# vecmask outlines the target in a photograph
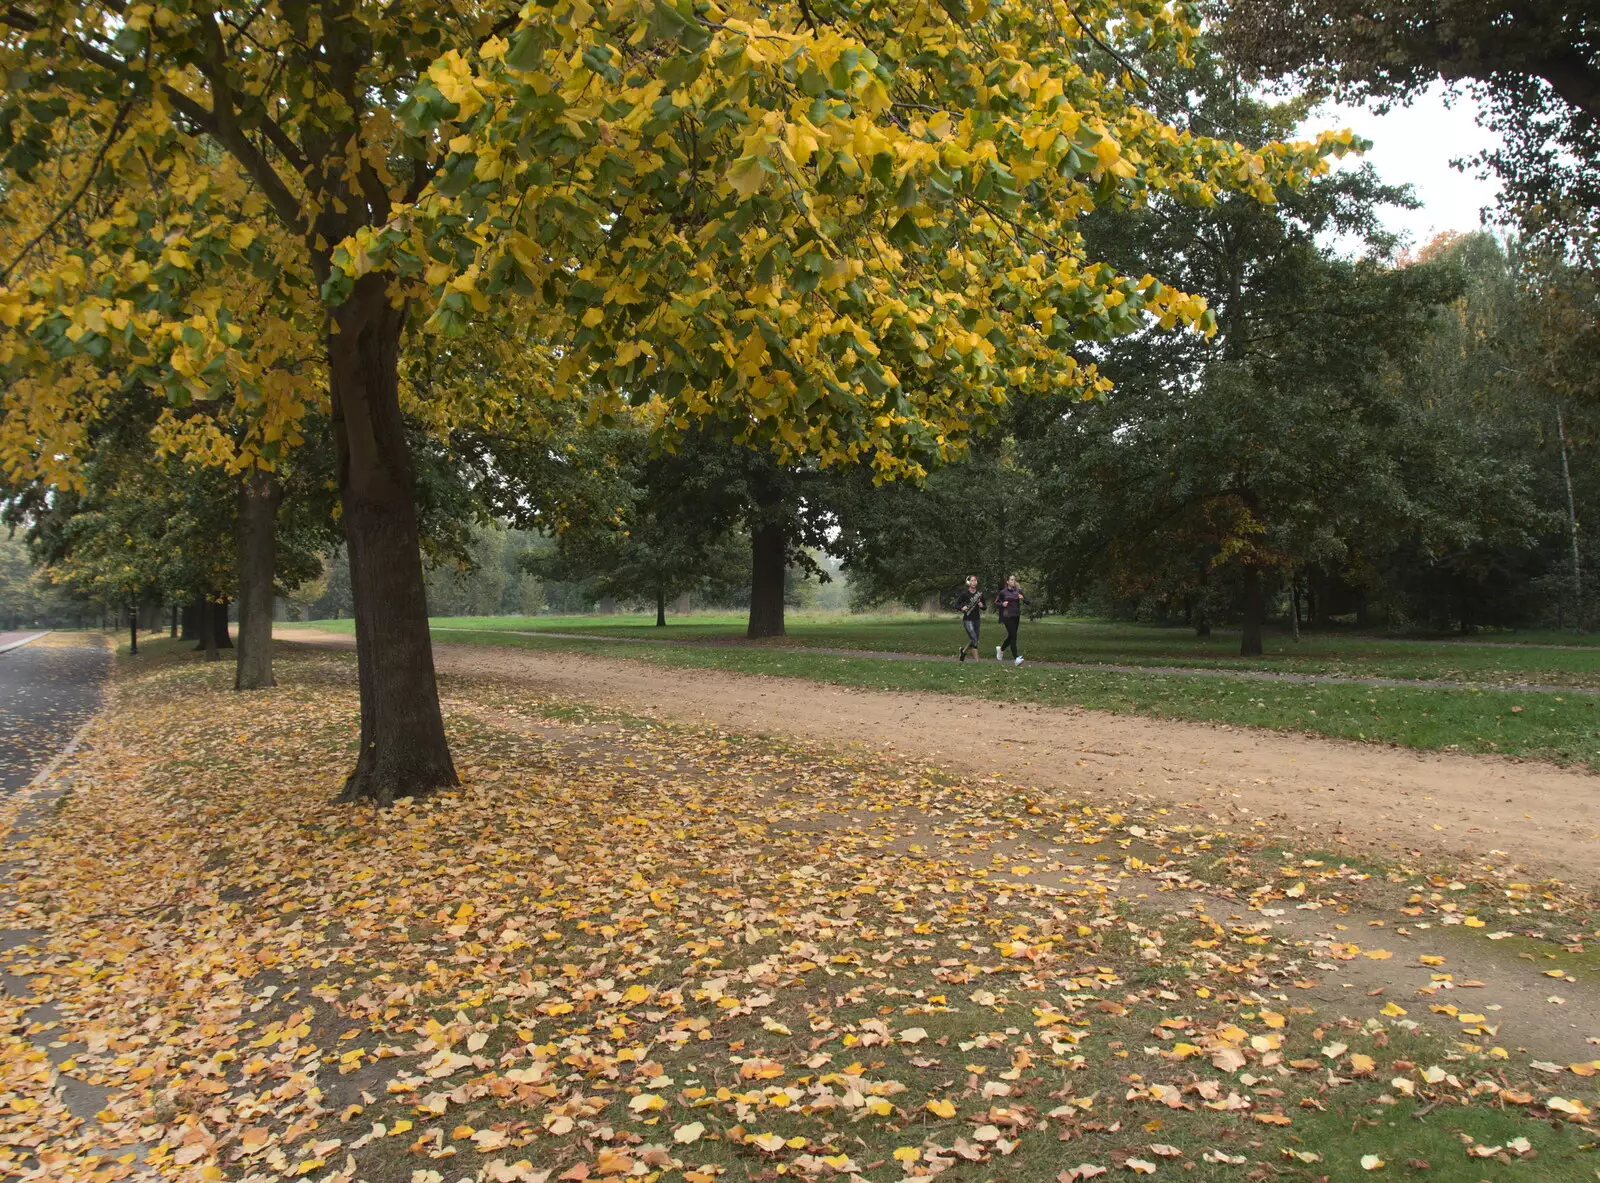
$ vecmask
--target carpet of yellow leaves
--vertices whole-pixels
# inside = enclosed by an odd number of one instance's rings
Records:
[[[685,1179],[1089,1178],[1109,1168],[1203,1178],[1244,1165],[1318,1162],[1317,1124],[1339,1107],[1434,1105],[1584,1123],[1591,1115],[1575,1081],[1563,1090],[1515,1078],[1487,1015],[1449,1006],[1450,1040],[1429,1039],[1422,1011],[1363,994],[1357,1017],[1297,1002],[1317,966],[1376,965],[1390,952],[1246,921],[1244,910],[1306,907],[1306,884],[1329,910],[1348,911],[1337,892],[1371,873],[1302,859],[1262,888],[1206,883],[1196,869],[1239,866],[1251,838],[1030,797],[1009,785],[954,783],[918,766],[607,716],[486,682],[444,684],[462,789],[380,813],[331,804],[352,749],[355,697],[348,657],[304,654],[284,663],[279,690],[236,696],[225,671],[159,648],[117,681],[109,710],[62,774],[73,788],[42,823],[14,838],[4,911],[14,935],[0,962],[32,995],[0,1007],[0,1178],[104,1181],[136,1177],[408,1183]],[[75,1114],[58,1087],[67,1078],[108,1091],[98,1113]],[[1472,914],[1441,894],[1418,892],[1405,906],[1438,919]],[[1439,973],[1427,994],[1458,984]]]

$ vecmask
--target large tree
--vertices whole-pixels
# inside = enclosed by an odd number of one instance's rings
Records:
[[[163,380],[177,399],[231,391],[283,435],[308,406],[307,372],[272,363],[319,354],[329,393],[357,622],[362,743],[345,795],[382,801],[455,783],[438,703],[427,625],[412,465],[401,410],[398,358],[413,313],[447,335],[510,305],[559,362],[519,387],[530,416],[549,401],[582,397],[602,414],[633,398],[653,404],[664,436],[711,417],[780,460],[868,461],[882,477],[918,474],[959,447],[1018,391],[1094,391],[1101,379],[1064,352],[1075,343],[1159,323],[1206,325],[1204,300],[1088,259],[1072,223],[1095,205],[1135,203],[1154,190],[1204,205],[1229,190],[1270,198],[1276,184],[1316,170],[1351,137],[1255,149],[1166,127],[1142,103],[1142,83],[1103,59],[1104,46],[1184,48],[1195,31],[1191,12],[1152,0],[1102,0],[1059,14],[1016,0],[975,8],[835,3],[706,7],[640,0],[398,4],[94,0],[0,9],[7,190],[29,189],[7,231],[0,364],[9,370],[0,454],[10,468],[50,467],[117,384],[96,380],[86,360],[114,350]],[[238,276],[262,276],[269,299],[242,305]],[[262,430],[260,455],[270,464],[277,440]]]
[[[1111,345],[1101,363],[1119,386],[1103,403],[1068,408],[1023,448],[1053,511],[1045,520],[1047,568],[1060,597],[1097,585],[1120,596],[1186,604],[1202,631],[1219,604],[1232,604],[1243,621],[1242,654],[1259,655],[1267,597],[1278,581],[1312,565],[1344,570],[1360,557],[1360,542],[1385,528],[1399,528],[1423,513],[1415,497],[1432,450],[1419,406],[1407,394],[1408,355],[1425,332],[1429,307],[1449,294],[1449,277],[1436,266],[1391,267],[1380,258],[1392,244],[1378,227],[1377,207],[1408,199],[1362,168],[1321,179],[1270,207],[1229,198],[1201,211],[1163,200],[1142,210],[1095,216],[1089,228],[1096,247],[1129,268],[1161,258],[1183,282],[1216,293],[1219,334],[1208,340],[1143,336]],[[1269,105],[1243,94],[1222,61],[1207,60],[1197,116],[1224,125],[1261,131],[1302,118],[1300,104]],[[1322,241],[1338,231],[1368,239],[1374,257],[1353,260],[1335,256]]]

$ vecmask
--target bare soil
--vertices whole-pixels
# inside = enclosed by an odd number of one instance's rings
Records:
[[[739,731],[895,751],[964,776],[986,776],[1084,798],[1107,808],[1122,804],[1194,812],[1215,824],[1252,825],[1304,847],[1415,858],[1435,867],[1466,859],[1600,889],[1600,776],[1539,762],[1410,750],[1297,735],[1075,709],[994,703],[950,695],[866,691],[796,679],[663,667],[628,660],[484,646],[437,644],[434,651],[441,674],[519,680],[550,693],[670,721],[713,724]],[[352,646],[349,636],[298,630],[279,639],[328,646]]]

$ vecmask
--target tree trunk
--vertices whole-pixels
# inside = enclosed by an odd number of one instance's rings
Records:
[[[230,601],[222,600],[212,605],[214,624],[215,643],[219,649],[234,649],[234,644],[229,634],[229,609]]]
[[[1573,485],[1568,458],[1568,443],[1564,428],[1564,419],[1559,401],[1556,403],[1556,414],[1561,452],[1563,474],[1568,502],[1573,590],[1575,601],[1574,618],[1577,632],[1581,634],[1584,628],[1583,593],[1580,559],[1579,526]]]
[[[180,639],[196,641],[196,650],[205,648],[204,636],[201,622],[206,602],[201,598],[196,598],[182,609]]]
[[[1297,574],[1290,580],[1290,618],[1292,639],[1297,645],[1300,640],[1300,607],[1299,578]]]
[[[1264,612],[1262,570],[1254,564],[1244,567],[1244,618],[1240,651],[1241,656],[1259,656],[1263,653],[1262,638],[1262,625]]]
[[[351,296],[333,312],[327,347],[333,408],[334,437],[354,604],[360,696],[360,746],[357,762],[341,793],[342,801],[371,800],[381,805],[457,784],[439,705],[421,561],[413,472],[398,402],[397,362],[406,309],[392,307],[384,278],[369,274],[357,282]]]
[[[216,614],[213,603],[201,600],[197,612],[200,637],[198,648],[205,650],[207,663],[220,661],[220,654],[216,632]]]
[[[751,638],[782,636],[785,631],[784,581],[787,555],[786,532],[780,521],[766,521],[751,531],[752,557],[751,600],[747,636]]]
[[[179,635],[180,611],[178,604],[174,603],[171,606],[171,624],[170,639],[178,639]]]
[[[282,495],[281,486],[272,474],[254,467],[242,483],[239,496],[238,543],[239,620],[235,689],[241,691],[275,687],[272,659],[273,585],[275,570],[276,518]]]
[[[666,627],[666,621],[665,607],[666,601],[664,587],[658,585],[656,599],[657,614],[656,615],[656,627]]]
[[[137,601],[130,605],[129,614],[130,642],[130,655],[138,655],[138,629],[139,623]]]

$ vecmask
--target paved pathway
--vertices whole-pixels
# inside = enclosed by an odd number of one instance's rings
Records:
[[[1073,669],[1106,672],[1208,678],[1223,678],[1299,684],[1324,684],[1520,692],[1541,692],[1591,696],[1600,695],[1600,689],[1537,683],[1488,683],[1435,679],[1408,679],[1228,668],[1122,664],[1029,660],[1025,664],[1037,668]],[[433,632],[497,632],[523,637],[712,648],[738,648],[747,644],[735,638],[695,640],[529,630],[462,629],[433,626]],[[942,655],[858,649],[785,645],[780,648],[760,647],[767,652],[855,657],[891,661],[940,661]],[[955,661],[954,654],[945,660]]]
[[[57,644],[36,633],[0,633],[0,795],[26,786],[98,707],[102,683],[110,667],[110,650],[99,644]]]

